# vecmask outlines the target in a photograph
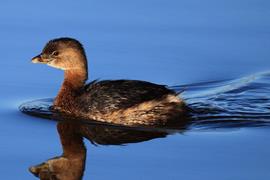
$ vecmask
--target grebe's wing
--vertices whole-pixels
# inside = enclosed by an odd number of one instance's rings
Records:
[[[177,95],[174,91],[169,89],[164,85],[160,85],[144,81],[134,80],[109,80],[101,81],[95,80],[85,86],[85,90],[81,97],[86,101],[91,104],[103,106],[110,106],[118,109],[121,108],[127,108],[138,104],[147,101],[154,100],[158,100],[163,97],[170,94]]]

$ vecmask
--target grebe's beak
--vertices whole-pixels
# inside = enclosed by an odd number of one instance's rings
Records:
[[[38,165],[30,167],[29,170],[34,176],[39,177],[41,172],[45,170],[49,171],[49,165],[48,164],[44,162],[45,163],[42,163]]]
[[[42,60],[41,55],[36,55],[38,56],[33,57],[31,61],[33,63],[43,63]]]
[[[37,168],[35,167],[30,167],[29,170],[31,173],[37,177],[39,176],[39,172]]]

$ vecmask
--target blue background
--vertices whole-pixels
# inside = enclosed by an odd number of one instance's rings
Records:
[[[71,1],[72,0],[46,1],[39,1],[29,0],[25,1],[3,0],[0,4],[0,87],[0,158],[1,162],[0,169],[2,179],[36,179],[26,170],[30,166],[60,154],[61,148],[55,127],[55,123],[27,116],[20,113],[17,108],[22,102],[39,98],[54,97],[59,89],[63,76],[63,72],[41,65],[30,64],[30,59],[41,51],[47,41],[54,38],[68,36],[76,38],[84,44],[89,61],[90,79],[116,79],[120,78],[135,79],[140,79],[168,85],[174,85],[232,78],[236,78],[270,69],[270,2],[266,0],[203,0],[168,0],[138,0],[134,1],[118,0],[111,1],[107,0]],[[243,129],[229,132],[188,132],[183,135],[170,136],[166,139],[159,139],[143,143],[130,145],[123,147],[112,146],[106,147],[94,147],[88,143],[88,155],[85,179],[185,179],[190,180],[213,179],[262,180],[270,178],[269,167],[270,160],[269,156],[270,142],[268,129]]]

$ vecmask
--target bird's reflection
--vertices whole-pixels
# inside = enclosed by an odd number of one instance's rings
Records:
[[[81,180],[85,169],[86,149],[83,140],[85,138],[89,140],[94,144],[109,145],[118,145],[130,143],[135,143],[139,142],[146,141],[156,138],[162,138],[167,136],[167,135],[176,132],[163,128],[139,128],[117,127],[109,125],[91,124],[76,121],[65,116],[63,121],[63,115],[62,117],[57,116],[57,119],[62,119],[61,121],[58,121],[57,126],[58,133],[61,141],[63,152],[61,156],[50,159],[38,165],[34,166],[30,168],[31,173],[38,177],[42,180]],[[184,130],[185,126],[182,120],[181,126],[178,130]]]

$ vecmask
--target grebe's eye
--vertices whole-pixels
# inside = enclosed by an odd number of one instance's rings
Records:
[[[54,56],[58,56],[59,54],[59,52],[57,51],[55,51],[50,55]]]

